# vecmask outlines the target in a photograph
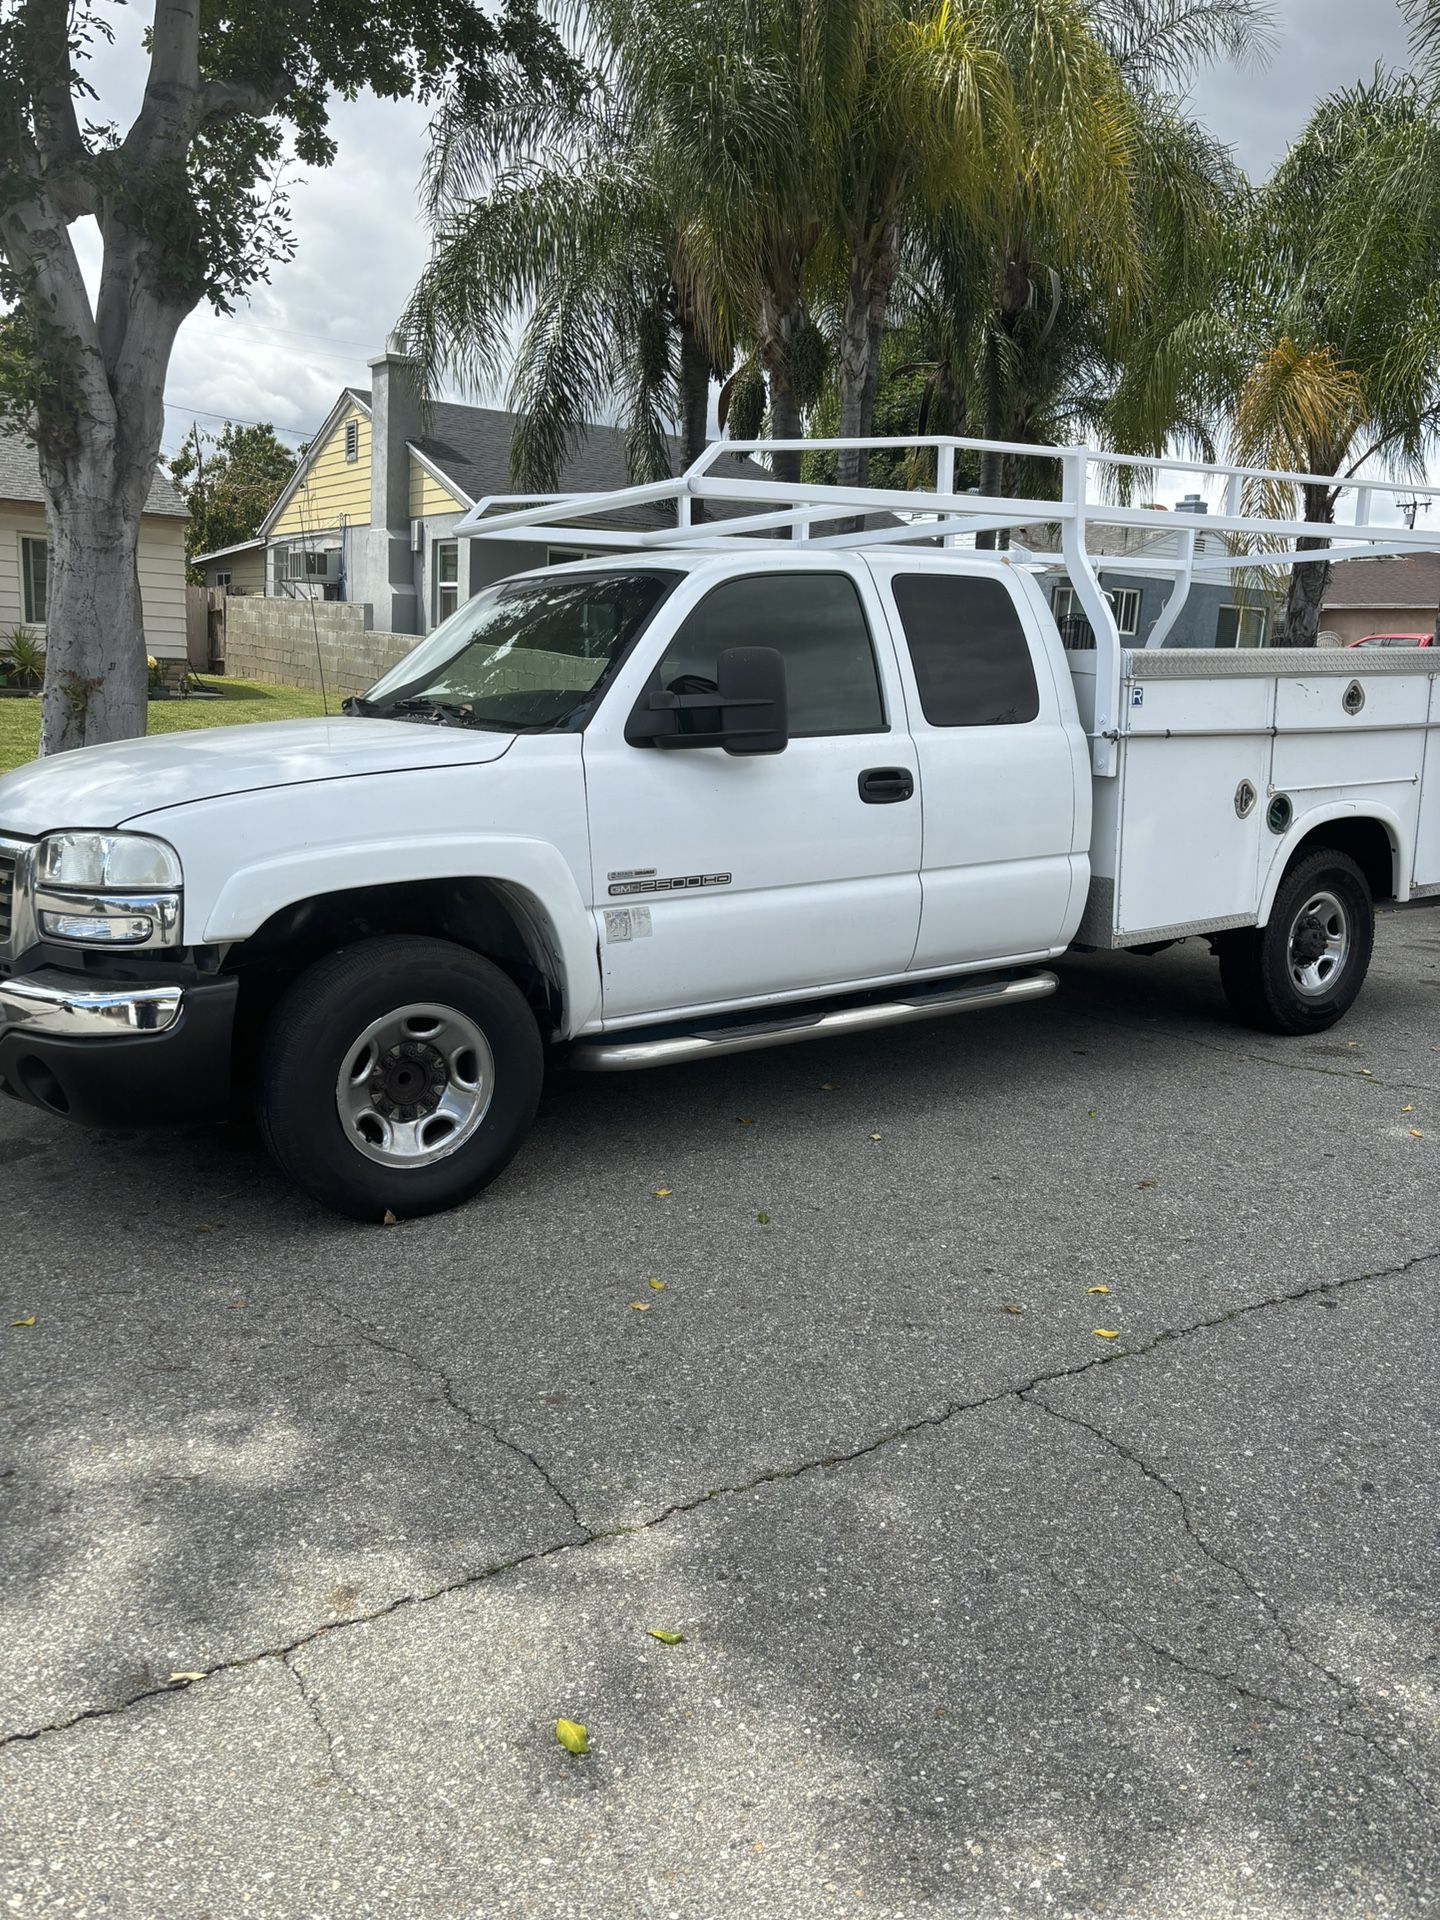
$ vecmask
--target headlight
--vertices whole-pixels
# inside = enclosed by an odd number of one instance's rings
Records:
[[[174,948],[181,941],[181,870],[179,859],[169,845],[142,835],[63,831],[46,837],[36,851],[34,901],[37,926],[42,937],[71,944],[154,949]]]
[[[103,890],[179,889],[183,883],[179,859],[169,845],[143,835],[118,833],[66,832],[48,835],[40,844],[35,874],[39,886],[88,891]]]

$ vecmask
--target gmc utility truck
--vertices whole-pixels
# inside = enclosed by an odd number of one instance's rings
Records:
[[[1193,935],[1209,940],[1237,1015],[1279,1034],[1311,1034],[1341,1019],[1367,974],[1376,906],[1440,893],[1439,695],[1434,651],[1186,650],[1161,645],[1193,584],[1289,568],[1305,535],[1333,539],[1335,554],[1407,552],[1440,544],[1435,533],[1372,521],[1393,485],[1325,480],[1354,510],[1338,527],[1265,517],[1250,502],[1315,480],[1175,461],[1143,464],[1220,494],[1214,513],[1126,506],[1116,455],[932,438],[933,490],[870,489],[711,474],[716,447],[677,480],[600,495],[488,499],[467,516],[469,538],[581,541],[595,557],[506,579],[465,603],[341,716],[162,736],[61,754],[0,778],[0,1088],[49,1113],[100,1125],[221,1120],[245,1091],[280,1168],[328,1206],[362,1219],[415,1216],[463,1202],[494,1178],[525,1139],[549,1061],[602,1072],[643,1068],[1026,1002],[1056,990],[1051,963],[1070,948],[1151,949]],[[1146,646],[1125,647],[1095,568],[1099,525],[1164,535],[1122,562],[1174,582]],[[957,455],[999,450],[1063,473],[1060,498],[986,498],[954,490]],[[1063,645],[1046,591],[1063,573],[1089,624],[1083,645]],[[1002,528],[1032,543],[991,552],[975,541]]]

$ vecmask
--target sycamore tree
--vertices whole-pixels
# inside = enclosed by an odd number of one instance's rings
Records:
[[[271,424],[244,425],[226,421],[218,436],[192,435],[170,462],[170,476],[188,505],[187,552],[191,558],[252,539],[295,470],[298,455],[279,441]]]
[[[292,251],[280,174],[289,162],[321,167],[335,159],[326,101],[369,88],[383,98],[432,97],[445,85],[462,89],[475,115],[525,92],[574,87],[574,67],[529,0],[205,0],[157,0],[151,22],[118,0],[0,0],[0,393],[0,428],[23,431],[35,444],[46,501],[51,560],[41,752],[136,735],[145,729],[146,652],[136,565],[141,511],[159,458],[166,373],[179,326],[204,301],[223,312]],[[88,55],[132,20],[148,61],[140,107],[128,129],[104,122],[87,76]],[[73,236],[77,221],[96,221],[103,258],[95,297],[87,290]]]

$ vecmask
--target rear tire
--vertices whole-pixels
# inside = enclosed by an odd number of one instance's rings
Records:
[[[271,1016],[262,1041],[257,1105],[262,1138],[281,1170],[319,1202],[352,1218],[381,1222],[387,1213],[407,1219],[455,1207],[487,1186],[511,1160],[531,1125],[543,1081],[543,1049],[534,1014],[508,975],[468,949],[436,938],[379,937],[361,941],[313,965],[294,982]]]
[[[1374,909],[1368,884],[1356,861],[1336,850],[1322,848],[1296,862],[1282,880],[1267,926],[1224,934],[1217,942],[1222,987],[1234,1013],[1243,1023],[1264,1031],[1292,1035],[1320,1032],[1334,1025],[1347,1012],[1362,988],[1373,951]]]

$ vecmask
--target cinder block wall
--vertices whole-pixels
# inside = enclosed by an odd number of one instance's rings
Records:
[[[323,665],[325,688],[334,697],[362,693],[418,643],[417,636],[365,630],[365,608],[355,604],[230,595],[226,603],[225,668],[227,677],[260,681],[319,692],[319,665]]]

